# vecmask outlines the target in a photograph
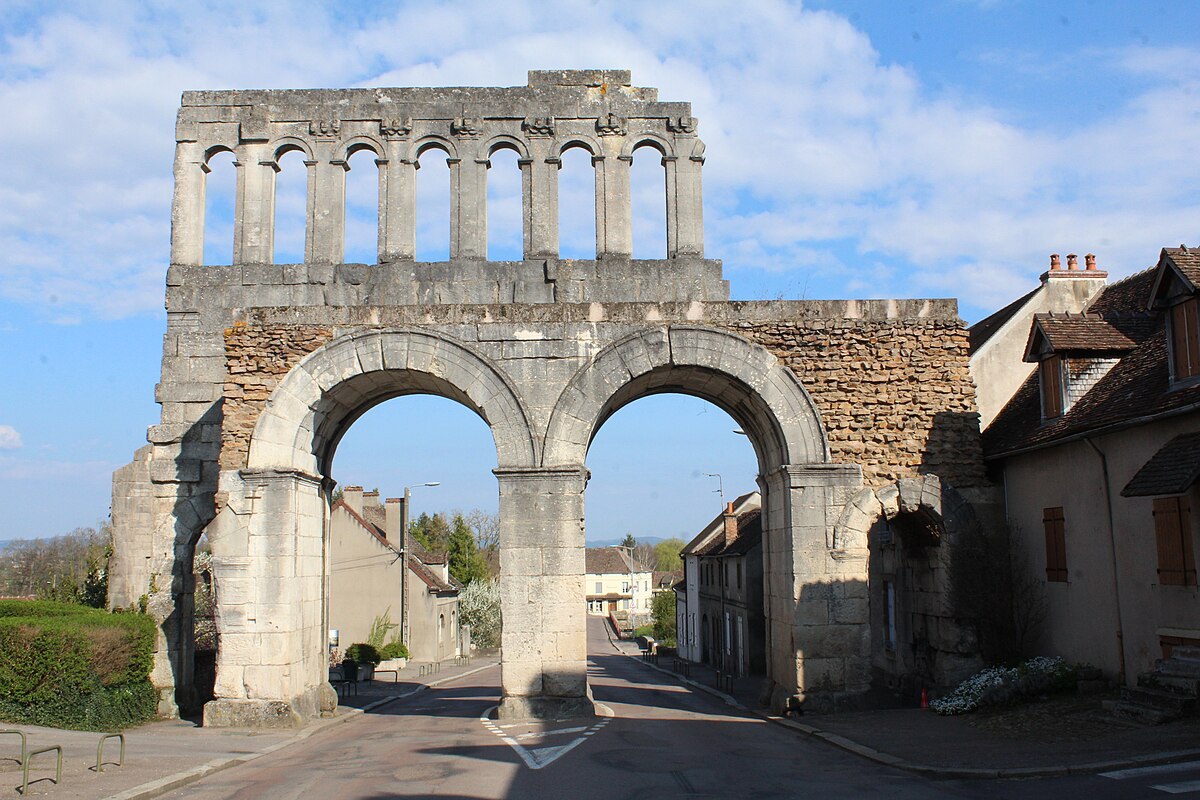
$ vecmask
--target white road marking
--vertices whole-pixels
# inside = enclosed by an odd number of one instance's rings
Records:
[[[590,726],[533,732],[512,736],[505,733],[501,728],[512,728],[519,724],[498,725],[489,718],[495,706],[484,711],[480,718],[484,726],[513,749],[528,767],[535,770],[545,767],[585,741],[586,737],[590,736],[604,727],[611,721],[611,717],[606,717]],[[582,732],[583,735],[564,745],[530,748],[522,746],[517,740],[531,738],[545,738],[550,736]]]
[[[1125,769],[1101,773],[1098,774],[1102,777],[1118,780],[1123,780],[1136,777],[1184,772],[1192,770],[1200,770],[1200,761],[1187,762]]]
[[[1200,791],[1200,779],[1193,781],[1188,781],[1169,784],[1163,784],[1153,785],[1150,787],[1162,792],[1173,794],[1182,794]]]

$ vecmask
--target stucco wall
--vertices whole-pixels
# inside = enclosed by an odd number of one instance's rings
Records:
[[[1195,431],[1200,423],[1200,414],[1191,414],[1097,437],[1092,441],[1108,458],[1108,492],[1101,457],[1086,441],[1073,442],[1005,459],[1005,493],[1011,531],[1025,557],[1027,582],[1044,593],[1049,613],[1040,640],[1040,652],[1093,663],[1113,675],[1122,667],[1117,637],[1117,597],[1120,601],[1126,677],[1131,682],[1161,657],[1159,638],[1165,629],[1188,631],[1200,639],[1200,591],[1195,587],[1159,586],[1157,576],[1157,555],[1151,497],[1121,498],[1120,491],[1161,446],[1178,434]],[[1046,582],[1043,508],[1063,507],[1068,581]],[[1200,494],[1194,486],[1191,492],[1192,509],[1200,507]],[[1115,540],[1115,558],[1108,520],[1110,499]],[[1192,512],[1194,542],[1200,546],[1196,512]]]

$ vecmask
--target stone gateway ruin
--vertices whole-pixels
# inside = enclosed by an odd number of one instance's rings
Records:
[[[218,639],[215,698],[204,707],[205,724],[297,725],[331,707],[324,621],[332,460],[341,435],[367,408],[395,396],[427,392],[460,402],[485,420],[495,441],[501,525],[502,717],[591,715],[585,648],[584,523],[588,445],[602,423],[620,407],[649,394],[675,391],[709,400],[736,418],[756,451],[762,497],[768,693],[775,708],[852,705],[875,681],[913,674],[934,684],[959,679],[979,662],[969,618],[952,602],[956,549],[981,534],[975,505],[988,499],[964,327],[953,300],[731,301],[720,262],[704,256],[701,183],[706,151],[689,103],[659,101],[656,90],[633,87],[628,71],[535,71],[525,87],[186,92],[177,118],[171,260],[166,279],[167,328],[157,398],[163,414],[132,461],[114,475],[111,605],[146,607],[161,623],[154,680],[167,716],[193,704],[193,555],[202,532],[211,543]],[[559,258],[557,184],[560,156],[573,147],[589,152],[595,171],[595,259]],[[443,150],[451,170],[450,258],[442,263],[415,261],[415,169],[422,152]],[[522,176],[523,260],[503,262],[486,259],[488,158],[503,148],[516,152]],[[379,171],[378,261],[344,264],[345,179],[351,154],[371,150]],[[635,157],[661,159],[665,173],[666,259],[631,259],[630,164]],[[301,150],[308,172],[304,263],[273,264],[274,183],[281,155]],[[209,160],[223,151],[234,153],[237,177],[233,264],[203,265],[205,188]]]

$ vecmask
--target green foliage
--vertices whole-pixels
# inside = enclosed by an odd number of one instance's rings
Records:
[[[67,535],[44,539],[18,540],[0,544],[0,596],[27,597],[88,605],[99,608],[105,606],[107,591],[107,563],[111,553],[111,528],[105,524],[97,528],[79,528]]]
[[[649,624],[636,627],[631,635],[635,638],[642,637],[656,638],[655,633],[654,625]]]
[[[502,623],[498,582],[494,579],[472,581],[459,595],[459,611],[461,624],[471,626],[471,638],[475,645],[486,650],[500,647]]]
[[[652,599],[652,609],[654,637],[659,640],[666,642],[674,642],[677,635],[676,606],[676,595],[674,591],[657,592]]]
[[[621,543],[620,547],[632,548],[636,547],[637,542],[635,538],[631,532],[627,532],[627,533]]]
[[[410,657],[408,649],[405,644],[397,640],[393,640],[381,648],[380,652],[381,660],[385,660]]]
[[[477,580],[488,579],[488,563],[479,552],[476,543],[475,534],[461,513],[455,513],[448,545],[449,573],[464,586],[468,585]]]
[[[683,565],[680,551],[687,545],[681,538],[670,538],[658,543],[654,546],[655,558],[655,570],[667,572],[681,570]]]
[[[373,664],[377,664],[382,660],[381,655],[378,649],[370,644],[366,643],[356,643],[348,647],[345,653],[345,657],[354,661],[360,664],[368,663]]]
[[[422,513],[417,520],[409,525],[409,534],[427,550],[434,555],[443,555],[448,552],[451,533],[451,527],[444,513],[439,512],[431,516],[426,513]]]
[[[388,632],[398,627],[397,623],[392,623],[390,617],[390,605],[382,614],[374,618],[370,631],[367,638],[367,643],[378,651],[384,647],[384,640]]]
[[[0,718],[13,722],[90,730],[109,730],[137,724],[154,716],[157,696],[148,679],[156,637],[155,621],[139,614],[113,614],[76,605],[45,601],[0,601]]]

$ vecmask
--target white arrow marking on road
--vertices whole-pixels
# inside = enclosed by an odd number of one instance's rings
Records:
[[[481,715],[480,720],[483,725],[514,750],[528,767],[535,770],[543,768],[573,749],[607,725],[611,718],[603,718],[589,727],[574,727],[521,734],[514,737],[509,735],[488,717],[496,707],[491,707]],[[516,739],[540,738],[582,732],[582,735],[564,745],[533,748],[528,748],[520,744]],[[508,728],[515,727],[511,724],[503,727]]]

